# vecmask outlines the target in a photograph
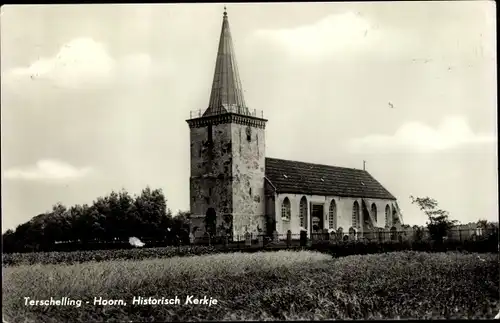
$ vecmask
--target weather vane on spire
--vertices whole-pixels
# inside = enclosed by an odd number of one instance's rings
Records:
[[[225,6],[224,4],[224,16],[227,16],[226,4]]]

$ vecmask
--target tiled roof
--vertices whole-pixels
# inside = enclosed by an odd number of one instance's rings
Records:
[[[276,189],[278,193],[286,193],[316,195],[342,196],[372,198],[389,199],[397,199],[366,171],[356,169],[316,164],[294,161],[271,158],[266,158],[265,163],[265,174],[268,179]]]

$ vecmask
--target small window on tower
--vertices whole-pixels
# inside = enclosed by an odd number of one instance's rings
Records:
[[[212,193],[212,188],[209,188],[209,194],[211,197]]]
[[[250,143],[251,139],[251,127],[247,127],[246,129],[247,141],[249,141]]]
[[[252,195],[252,188],[249,188],[249,195]]]

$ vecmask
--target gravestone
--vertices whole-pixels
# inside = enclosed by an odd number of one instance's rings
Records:
[[[322,231],[322,240],[326,240],[328,241],[330,237],[329,234],[329,230],[325,228]]]
[[[303,247],[307,246],[307,231],[303,230],[300,233],[300,246]]]
[[[288,230],[287,233],[287,246],[290,247],[292,242],[292,234],[291,230]]]
[[[246,234],[245,232],[245,245],[246,247],[250,247],[252,243],[251,238],[251,234],[247,232]]]
[[[337,240],[339,241],[343,241],[344,239],[343,240],[344,236],[343,229],[342,227],[339,227],[336,232],[337,236]]]
[[[279,241],[279,236],[277,231],[275,230],[273,233],[273,242],[274,242],[278,243]]]
[[[398,233],[396,228],[394,227],[393,226],[390,230],[390,240],[393,241],[397,241],[398,237]]]
[[[351,227],[349,230],[349,240],[352,241],[356,240],[356,233],[355,229]]]
[[[204,240],[209,245],[211,244],[211,240],[210,235],[208,232],[205,232],[204,237],[203,241]]]
[[[378,228],[377,235],[379,243],[383,243],[385,240],[385,229],[383,228]]]
[[[258,242],[260,247],[263,247],[264,245],[264,237],[263,235],[259,235],[258,238]]]

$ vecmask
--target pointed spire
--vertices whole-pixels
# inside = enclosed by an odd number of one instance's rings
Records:
[[[223,19],[219,43],[214,75],[208,109],[205,111],[204,116],[229,112],[241,114],[248,114],[248,110],[244,101],[243,92],[236,62],[227,14],[226,7],[224,7]]]

